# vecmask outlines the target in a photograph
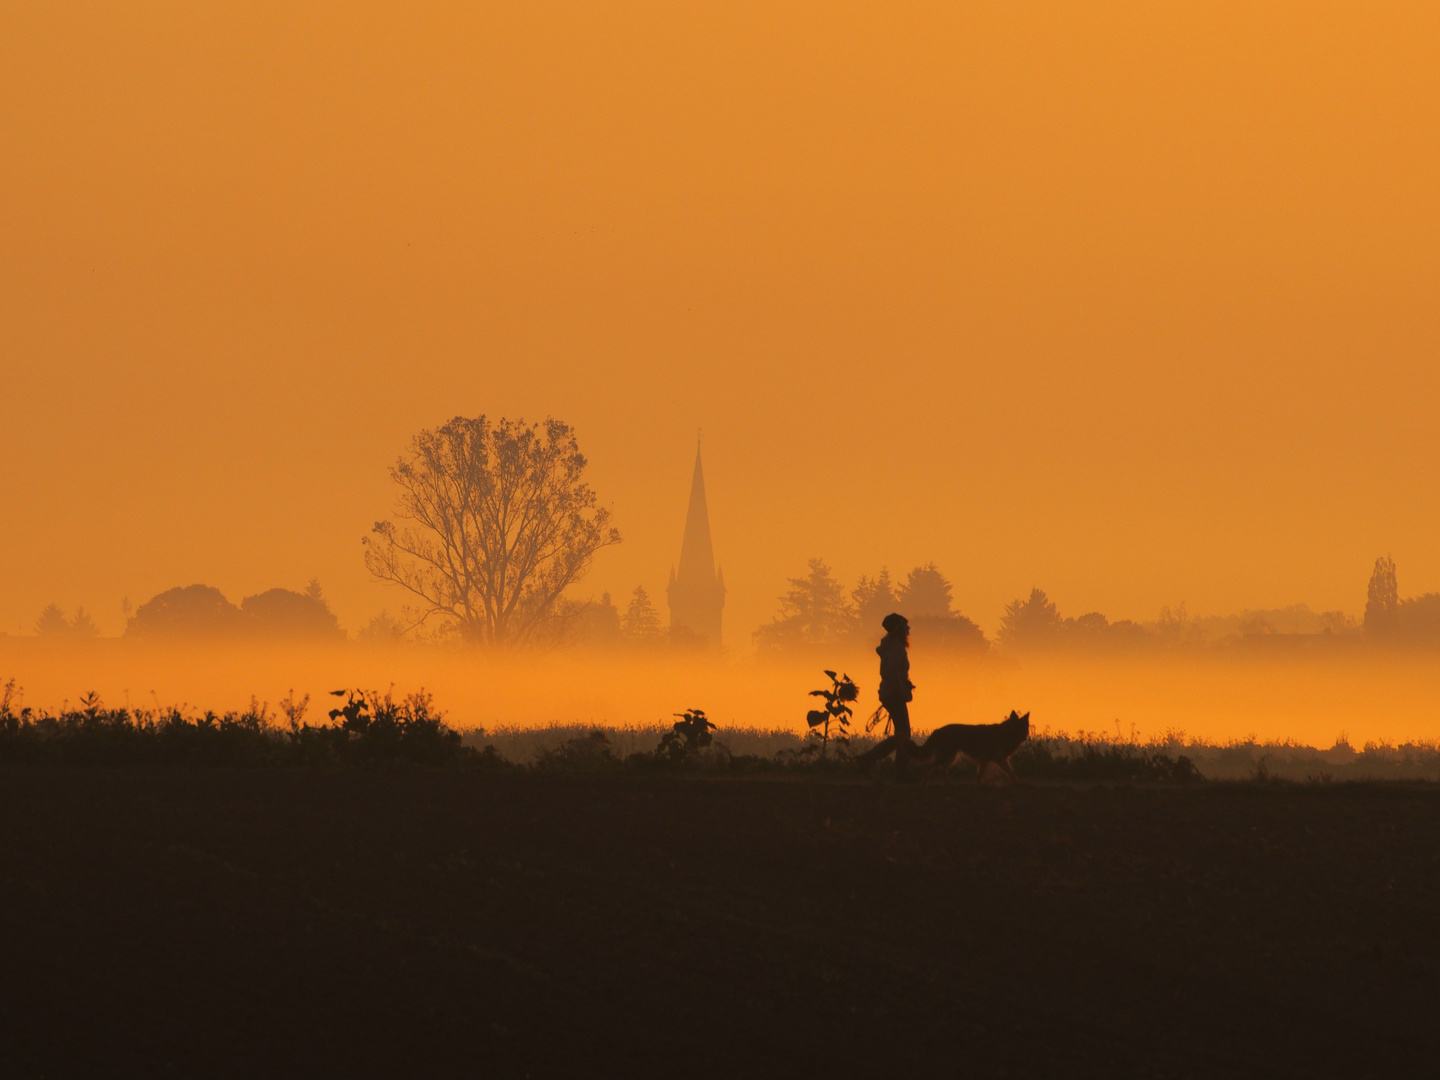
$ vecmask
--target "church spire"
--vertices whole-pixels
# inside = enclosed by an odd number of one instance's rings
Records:
[[[700,446],[698,441],[678,573],[672,570],[672,580],[667,590],[671,617],[672,634],[691,636],[704,644],[719,646],[721,638],[721,617],[726,589],[715,564]]]
[[[680,579],[693,578],[703,579],[714,576],[715,570],[713,549],[700,448],[697,444],[690,496],[679,567]]]

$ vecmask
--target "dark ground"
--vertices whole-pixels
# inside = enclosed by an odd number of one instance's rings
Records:
[[[619,776],[482,776],[423,771],[0,769],[0,1064],[7,1075],[491,1075],[873,1074],[1246,1076],[1434,1076],[1440,1069],[1440,788],[1387,786],[1198,786],[1164,789],[938,786],[907,788],[810,780]]]

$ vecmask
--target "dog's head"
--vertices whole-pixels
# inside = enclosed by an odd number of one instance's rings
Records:
[[[1008,726],[1019,730],[1021,741],[1028,739],[1030,730],[1030,712],[1020,716],[1017,711],[1013,710],[1003,723]]]

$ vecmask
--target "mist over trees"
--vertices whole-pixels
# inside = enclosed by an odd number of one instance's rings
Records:
[[[1012,601],[1005,609],[997,637],[999,645],[1004,649],[1017,652],[1040,651],[1062,648],[1124,648],[1143,647],[1153,634],[1140,624],[1127,620],[1112,623],[1100,612],[1091,612],[1075,617],[1063,617],[1045,590],[1033,587],[1028,597]],[[1166,607],[1159,621],[1162,626],[1170,613]]]
[[[405,640],[406,628],[401,621],[391,616],[386,608],[368,620],[357,632],[356,636],[358,641],[374,645],[382,645],[397,644]]]
[[[571,427],[555,419],[534,425],[502,418],[494,423],[484,417],[456,417],[438,429],[421,431],[390,472],[400,491],[395,512],[402,524],[381,520],[363,541],[365,566],[376,579],[402,587],[416,606],[416,623],[435,620],[467,642],[500,646],[561,640],[574,611],[562,594],[588,572],[597,551],[622,539],[582,476],[587,463]]]
[[[1440,643],[1440,592],[1402,599],[1399,594],[1396,563],[1390,557],[1381,557],[1376,560],[1368,586],[1363,626],[1366,635],[1376,640],[1397,645],[1415,645]]]
[[[68,618],[57,604],[51,603],[44,608],[34,625],[36,636],[54,638],[83,639],[97,637],[99,632],[91,617],[83,607],[77,607],[73,615]]]
[[[598,644],[616,644],[622,639],[621,616],[609,593],[605,591],[600,599],[570,604],[567,621],[563,631],[565,641],[573,642],[586,641]]]
[[[830,567],[819,557],[808,560],[808,571],[804,576],[788,579],[789,587],[780,598],[780,612],[771,622],[757,629],[753,636],[756,644],[763,649],[800,645],[833,644],[849,636],[853,626],[853,606],[846,595],[843,586],[834,578]]]
[[[622,621],[622,634],[630,642],[642,645],[657,643],[663,639],[665,634],[658,612],[643,586],[637,586],[633,592],[626,608]]]
[[[174,588],[161,593],[140,606],[128,620],[124,636],[135,639],[172,640],[183,639],[216,641],[247,639],[264,639],[320,641],[344,641],[345,635],[324,598],[319,582],[313,579],[302,593],[278,587],[243,599],[239,607],[228,600],[219,589],[201,584]]]
[[[822,558],[811,558],[806,576],[788,579],[789,588],[780,598],[780,613],[753,633],[754,642],[761,651],[781,651],[798,647],[833,644],[880,636],[880,621],[894,610],[910,619],[913,640],[969,651],[984,651],[989,645],[977,624],[952,609],[952,586],[933,562],[912,570],[897,590],[893,585],[887,568],[873,576],[863,576],[848,593]]]
[[[263,636],[305,638],[315,640],[343,640],[345,636],[324,598],[318,581],[313,579],[302,594],[278,587],[243,599],[239,609],[249,631]]]
[[[1036,587],[1006,605],[993,645],[1001,653],[1016,655],[1068,652],[1233,649],[1270,652],[1295,648],[1440,645],[1440,592],[1401,599],[1393,560],[1380,558],[1370,579],[1364,623],[1339,611],[1313,611],[1303,603],[1275,609],[1248,609],[1232,615],[1194,617],[1183,604],[1164,607],[1153,621],[1111,620],[1096,610],[1068,617],[1042,588]],[[789,579],[775,618],[755,630],[753,639],[760,652],[775,652],[879,638],[881,618],[895,610],[910,620],[912,644],[983,654],[992,644],[973,621],[954,611],[952,584],[933,562],[915,568],[897,585],[887,570],[861,577],[848,593],[822,558],[811,558],[805,575]]]

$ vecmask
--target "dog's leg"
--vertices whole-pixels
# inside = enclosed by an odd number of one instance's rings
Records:
[[[1020,779],[1013,769],[1008,756],[999,760],[997,763],[1007,776],[1015,783],[1019,783]]]

